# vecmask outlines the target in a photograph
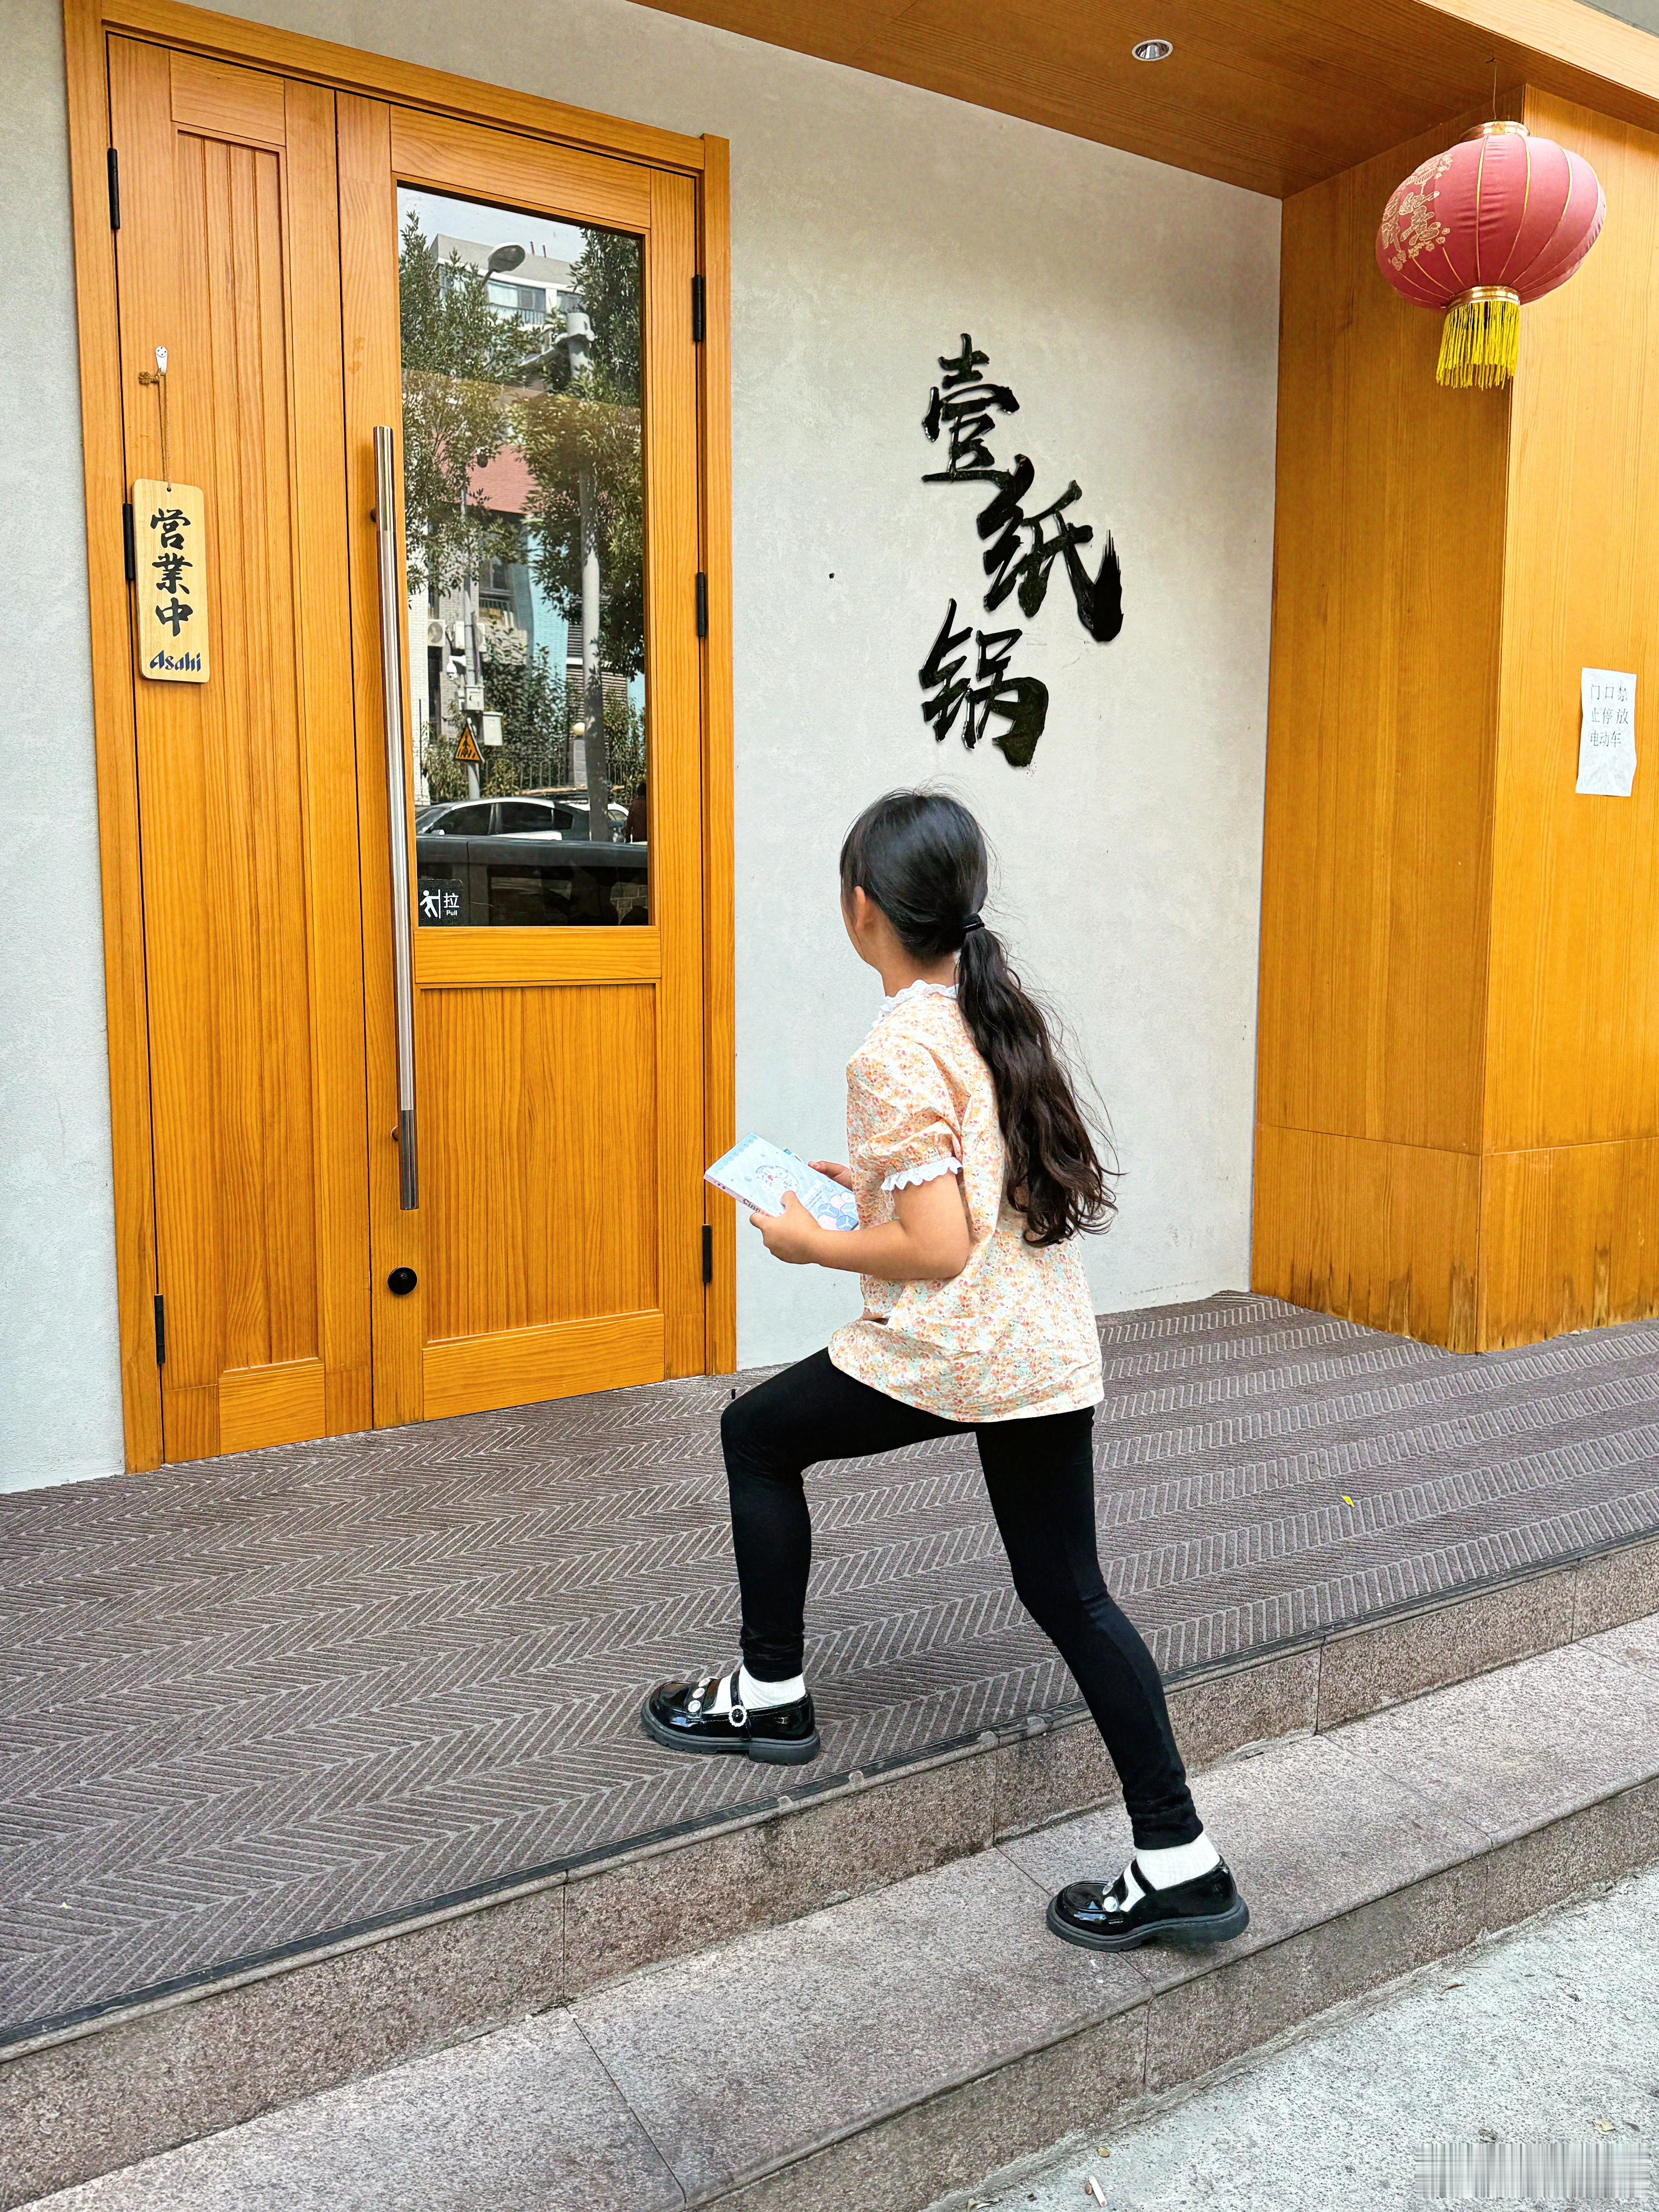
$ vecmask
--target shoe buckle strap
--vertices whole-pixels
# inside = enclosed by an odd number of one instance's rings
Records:
[[[1133,1855],[1119,1875],[1103,1892],[1103,1899],[1115,1911],[1127,1915],[1141,1899],[1152,1893],[1152,1887]],[[1137,1893],[1132,1900],[1128,1892],[1132,1882]]]

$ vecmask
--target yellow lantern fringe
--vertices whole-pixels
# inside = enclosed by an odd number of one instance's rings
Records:
[[[1442,386],[1493,388],[1514,377],[1518,358],[1520,307],[1516,299],[1485,297],[1455,303],[1445,315],[1436,380]]]

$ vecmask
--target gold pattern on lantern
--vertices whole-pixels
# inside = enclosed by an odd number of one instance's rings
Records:
[[[1409,179],[1387,209],[1381,228],[1381,243],[1396,270],[1443,244],[1451,233],[1434,212],[1437,183],[1452,162],[1448,153],[1425,165]]]

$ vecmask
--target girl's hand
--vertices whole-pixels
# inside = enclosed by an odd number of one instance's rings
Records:
[[[853,1180],[850,1170],[846,1164],[827,1161],[815,1160],[808,1162],[808,1166],[848,1190],[853,1189]]]
[[[785,1191],[782,1212],[775,1215],[757,1210],[750,1214],[751,1224],[760,1231],[770,1255],[789,1264],[805,1264],[817,1259],[822,1241],[829,1232],[822,1230],[794,1191]]]

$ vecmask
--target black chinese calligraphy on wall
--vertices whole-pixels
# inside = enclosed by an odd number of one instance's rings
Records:
[[[996,419],[1020,410],[1012,388],[986,378],[988,359],[964,332],[957,356],[940,357],[941,382],[933,387],[921,427],[930,442],[945,441],[945,466],[924,473],[924,483],[979,483],[992,490],[976,520],[985,577],[984,611],[994,615],[1012,596],[1029,623],[1044,605],[1054,565],[1062,562],[1079,623],[1095,642],[1109,643],[1119,635],[1123,621],[1121,564],[1109,532],[1092,574],[1081,550],[1094,544],[1093,527],[1069,515],[1083,494],[1075,479],[1047,506],[1029,506],[1037,471],[1028,456],[1016,453],[1011,467],[999,466],[990,441],[1000,428]],[[1029,766],[1047,723],[1048,688],[1036,677],[1007,672],[1024,629],[975,629],[970,623],[957,629],[957,602],[953,599],[918,678],[924,691],[923,716],[940,741],[962,720],[963,744],[972,750],[986,734],[1015,767]]]
[[[203,492],[197,487],[142,479],[134,483],[132,501],[139,670],[149,680],[205,684],[210,676]]]

